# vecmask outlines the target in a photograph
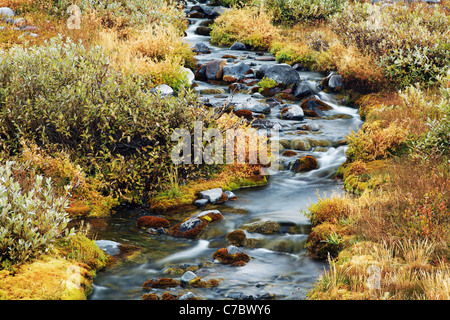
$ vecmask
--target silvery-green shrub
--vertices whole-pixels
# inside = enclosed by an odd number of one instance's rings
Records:
[[[27,182],[27,186],[22,186],[18,178],[14,176],[15,171],[25,172],[27,168],[15,162],[9,161],[0,166],[0,263],[6,262],[14,264],[19,264],[48,251],[59,236],[64,235],[67,224],[69,220],[65,211],[68,200],[64,197],[56,197],[49,178],[45,179],[37,174],[33,180]]]

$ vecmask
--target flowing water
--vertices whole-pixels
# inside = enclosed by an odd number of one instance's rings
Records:
[[[212,225],[196,240],[174,238],[164,234],[151,234],[135,226],[137,218],[146,213],[140,210],[124,209],[106,219],[106,224],[101,226],[92,225],[98,240],[109,240],[113,246],[118,243],[137,245],[142,249],[138,259],[100,272],[94,280],[93,292],[88,299],[140,299],[143,293],[142,284],[147,280],[159,277],[173,277],[179,280],[179,276],[166,275],[167,268],[174,266],[199,266],[196,274],[207,279],[221,279],[219,286],[214,288],[192,288],[152,289],[156,293],[160,294],[166,291],[177,293],[193,292],[196,296],[206,299],[303,299],[326,265],[307,256],[304,246],[310,230],[308,220],[302,211],[321,196],[343,193],[341,182],[334,178],[337,168],[345,161],[347,145],[332,147],[352,131],[357,131],[362,123],[356,109],[341,105],[335,95],[315,89],[317,98],[332,106],[333,110],[325,111],[327,118],[307,118],[303,121],[288,121],[279,119],[280,109],[275,107],[265,118],[282,124],[279,138],[290,140],[309,137],[327,142],[329,146],[298,154],[312,154],[318,159],[319,169],[299,174],[289,170],[281,170],[270,176],[266,186],[233,191],[239,199],[219,205],[209,205],[202,210],[217,209],[224,215],[224,220]],[[240,248],[252,258],[244,267],[234,267],[213,262],[212,255],[216,250],[229,245],[225,238],[226,234],[247,223],[261,220],[277,221],[281,226],[281,232],[272,236],[247,232],[247,237],[257,239],[258,245],[254,248],[245,247]],[[211,45],[208,36],[198,35],[194,32],[203,19],[192,19],[185,40],[191,44],[202,42],[211,49],[211,53],[197,56],[201,63],[220,58],[226,54],[236,56],[238,60],[256,64],[255,68],[275,61],[256,61],[254,51],[236,51]],[[301,79],[315,88],[326,75],[312,72],[299,72]],[[302,124],[318,124],[320,131],[299,135],[296,128]],[[208,88],[222,88],[228,90],[227,85],[198,82],[197,90]],[[191,214],[184,212],[167,218],[174,223]],[[246,101],[251,95],[237,93],[233,98],[233,102]],[[210,95],[204,95],[212,102],[223,102],[227,97]],[[281,162],[290,160],[281,156]],[[334,115],[346,115],[333,118],[328,117]]]

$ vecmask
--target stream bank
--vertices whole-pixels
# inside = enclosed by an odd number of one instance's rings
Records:
[[[341,181],[335,179],[336,171],[346,159],[347,146],[341,142],[352,130],[356,132],[362,123],[356,109],[345,106],[336,93],[325,93],[320,85],[327,75],[288,67],[310,93],[310,97],[331,107],[317,115],[305,114],[297,118],[284,118],[280,115],[287,104],[300,105],[302,101],[285,100],[271,104],[271,99],[251,90],[259,80],[258,73],[278,65],[270,54],[263,52],[252,52],[241,47],[224,48],[211,45],[209,36],[196,30],[208,20],[204,14],[191,14],[200,8],[189,1],[186,10],[190,17],[190,24],[184,40],[194,47],[208,49],[197,56],[199,63],[196,80],[196,90],[209,107],[222,106],[229,97],[231,84],[217,79],[205,79],[198,75],[201,67],[219,60],[222,70],[238,65],[252,70],[239,82],[243,90],[233,95],[234,110],[252,108],[252,118],[263,118],[253,122],[260,124],[260,128],[268,125],[280,128],[279,141],[286,152],[280,156],[280,170],[269,177],[267,185],[253,188],[234,190],[237,200],[218,204],[209,204],[199,209],[185,210],[165,216],[172,226],[198,212],[217,209],[223,216],[222,220],[210,225],[195,239],[171,237],[167,232],[154,232],[135,226],[139,217],[155,214],[146,210],[122,209],[113,216],[98,220],[91,224],[91,232],[96,235],[98,244],[113,255],[118,253],[118,244],[124,244],[140,247],[140,254],[137,259],[121,264],[98,273],[89,299],[142,299],[143,295],[153,293],[160,296],[167,291],[179,296],[187,294],[202,299],[303,299],[327,264],[312,259],[308,256],[304,246],[310,230],[309,220],[301,211],[320,197],[343,192]],[[250,241],[238,249],[251,258],[245,265],[237,267],[219,263],[212,257],[216,251],[231,246],[226,236],[231,232],[242,229]],[[208,288],[178,286],[170,288],[142,288],[145,282],[152,279],[169,278],[179,281],[187,271],[192,271],[204,281],[218,279],[218,285]],[[305,156],[311,156],[317,159],[317,168],[304,172],[293,171],[292,167],[296,160]],[[252,225],[270,223],[277,225],[273,232],[265,233]]]

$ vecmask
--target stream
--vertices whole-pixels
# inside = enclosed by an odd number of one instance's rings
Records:
[[[98,272],[93,284],[93,291],[87,299],[118,300],[140,300],[145,292],[142,287],[145,281],[159,277],[172,277],[179,280],[181,275],[168,275],[169,268],[174,266],[186,269],[194,265],[196,274],[204,279],[220,279],[220,285],[212,288],[186,288],[150,289],[159,295],[167,291],[177,294],[192,292],[196,297],[209,300],[240,299],[277,299],[282,300],[305,299],[307,293],[327,264],[312,259],[308,256],[304,246],[310,230],[309,222],[303,211],[312,203],[317,202],[318,198],[344,193],[341,181],[335,178],[336,169],[346,160],[347,145],[336,144],[353,131],[357,131],[362,124],[356,109],[341,104],[336,94],[322,92],[317,85],[328,75],[307,71],[298,71],[301,80],[314,89],[316,97],[331,106],[332,110],[324,111],[326,117],[306,117],[301,121],[280,120],[280,108],[274,107],[264,118],[278,123],[282,126],[278,139],[292,140],[300,138],[308,138],[325,141],[324,145],[314,147],[309,151],[298,151],[298,156],[289,158],[280,155],[280,162],[286,164],[302,155],[313,155],[318,161],[318,170],[296,173],[288,169],[288,165],[269,177],[267,186],[234,190],[236,201],[228,201],[222,204],[209,204],[205,207],[194,211],[165,216],[172,224],[197,211],[218,209],[225,219],[208,227],[197,240],[171,237],[167,234],[152,234],[136,226],[136,221],[140,216],[150,214],[142,209],[121,209],[110,217],[93,221],[91,231],[96,237],[98,245],[110,254],[117,254],[117,244],[130,244],[142,248],[137,259]],[[254,247],[239,247],[252,258],[245,266],[236,267],[215,262],[211,255],[217,250],[230,245],[224,237],[244,224],[262,220],[277,221],[281,227],[279,233],[270,235],[246,232],[248,238],[257,239],[258,245]],[[202,64],[215,59],[220,59],[225,55],[235,56],[237,62],[250,63],[255,70],[266,64],[276,64],[276,61],[260,61],[256,52],[219,47],[209,44],[210,37],[196,34],[195,30],[206,19],[190,17],[190,24],[184,40],[192,45],[202,43],[210,47],[211,53],[198,55],[198,61]],[[228,84],[196,81],[198,91],[205,89],[223,89],[229,93]],[[211,104],[224,102],[229,95],[202,94]],[[242,102],[254,97],[249,94],[238,93],[233,96],[233,102]],[[314,125],[318,130],[299,133],[298,127],[303,124]],[[188,1],[187,10],[195,4]]]

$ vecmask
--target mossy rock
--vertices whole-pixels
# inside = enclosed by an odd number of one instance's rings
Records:
[[[139,218],[138,219],[136,223],[138,227],[152,228],[156,229],[161,228],[167,228],[170,226],[170,222],[166,219],[161,217],[153,216],[143,216]]]
[[[307,140],[303,139],[296,139],[291,142],[291,149],[303,151],[308,151],[310,150],[312,145]]]
[[[229,264],[233,266],[241,266],[245,265],[249,260],[250,262],[250,257],[246,254],[241,252],[232,254],[229,254],[227,248],[222,248],[214,252],[214,253],[212,257],[220,262],[220,263],[225,264]]]
[[[269,220],[260,220],[262,221],[257,221],[249,224],[243,225],[242,228],[250,232],[252,232],[264,234],[275,234],[280,232],[280,225],[278,222]]]
[[[155,278],[157,279],[152,279],[145,282],[142,286],[144,289],[159,288],[170,288],[177,287],[180,283],[177,281],[171,278]]]
[[[303,156],[295,161],[291,169],[295,172],[304,172],[314,170],[318,168],[318,163],[316,158],[312,156]]]
[[[340,251],[344,248],[344,244],[348,241],[348,232],[345,227],[338,225],[326,222],[324,222],[312,228],[312,230],[307,239],[305,246],[310,256],[314,258],[314,259],[323,260],[327,259],[329,254],[333,258],[337,257]]]
[[[240,230],[234,230],[226,235],[226,238],[228,242],[232,245],[237,246],[244,246],[246,241],[246,235],[244,231]]]

